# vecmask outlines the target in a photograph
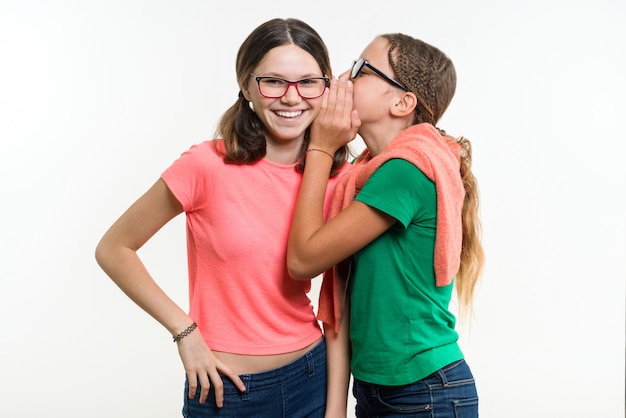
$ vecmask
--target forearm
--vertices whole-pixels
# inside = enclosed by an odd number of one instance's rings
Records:
[[[177,335],[189,326],[193,322],[160,288],[153,279],[138,256],[137,251],[165,224],[182,212],[182,208],[162,179],[158,179],[151,188],[130,207],[106,232],[96,247],[95,255],[98,263],[105,272],[129,298],[169,330],[173,335]]]
[[[347,307],[342,318],[340,330],[337,334],[333,328],[324,323],[324,329],[326,337],[327,349],[327,368],[328,372],[327,385],[327,391],[326,418],[346,417],[347,412],[348,392],[350,377],[350,361],[349,324],[349,307]]]
[[[307,160],[293,217],[288,243],[287,262],[290,274],[295,278],[309,279],[317,274],[308,271],[307,263],[308,255],[307,251],[310,238],[324,225],[324,200],[330,172],[333,160],[322,152],[309,151],[306,156]]]
[[[306,163],[289,239],[287,263],[290,275],[297,279],[309,279],[317,275],[351,254],[352,248],[346,248],[341,255],[336,254],[328,248],[335,248],[337,234],[344,234],[345,230],[323,228],[324,224],[323,203],[329,175],[333,160],[332,155],[340,148],[354,139],[361,123],[357,111],[352,109],[352,99],[353,87],[346,75],[339,79],[331,79],[329,90],[324,94],[320,112],[311,126],[310,135],[309,150],[306,155]]]
[[[96,259],[103,270],[122,291],[141,308],[160,323],[173,335],[177,335],[189,326],[193,322],[189,317],[156,283],[147,270],[135,251],[129,248],[112,248],[107,246],[106,238],[99,244],[96,254]]]

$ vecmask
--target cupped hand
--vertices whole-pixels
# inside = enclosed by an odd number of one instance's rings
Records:
[[[322,149],[334,154],[334,152],[354,139],[361,124],[358,113],[353,107],[353,84],[345,73],[338,79],[332,78],[329,87],[322,97],[322,103],[320,111],[313,123],[311,128],[310,143],[310,147]]]
[[[210,349],[206,344],[200,332],[196,331],[177,342],[179,354],[183,363],[188,378],[189,386],[188,398],[194,398],[199,387],[200,391],[199,403],[205,403],[211,386],[212,385],[215,392],[216,404],[220,409],[223,405],[223,401],[224,397],[222,375],[232,380],[239,390],[245,391],[245,387],[242,381],[236,373],[229,367],[218,360]]]

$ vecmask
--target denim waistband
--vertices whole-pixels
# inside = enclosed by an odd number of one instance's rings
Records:
[[[452,382],[473,382],[474,380],[473,376],[469,367],[464,359],[460,359],[449,364],[438,370],[426,377],[418,381],[398,386],[408,386],[421,383],[431,387],[446,387]],[[362,387],[371,387],[373,391],[376,388],[386,386],[373,383],[366,382],[355,378],[354,380]]]
[[[298,376],[305,374],[309,376],[320,372],[325,372],[326,366],[326,346],[324,336],[319,343],[311,350],[292,362],[278,368],[259,373],[245,374],[239,376],[243,382],[246,388],[246,393],[260,388],[286,382]],[[239,392],[230,379],[224,377],[224,393],[232,391]]]

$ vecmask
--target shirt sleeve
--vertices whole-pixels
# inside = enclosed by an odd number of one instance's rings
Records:
[[[198,196],[206,196],[206,190],[209,186],[210,164],[210,154],[209,150],[210,144],[208,142],[195,145],[186,151],[163,172],[161,176],[170,190],[181,204],[185,212],[189,212],[199,209],[206,199],[199,200]]]
[[[414,164],[402,159],[391,159],[383,164],[373,173],[355,199],[356,200],[375,208],[395,218],[406,228],[413,222],[418,222],[423,219],[432,219],[436,214],[436,192],[434,183],[420,170]]]

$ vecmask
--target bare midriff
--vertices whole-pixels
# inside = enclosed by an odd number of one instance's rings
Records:
[[[222,362],[229,366],[238,374],[250,374],[259,373],[278,368],[293,362],[314,348],[321,340],[321,338],[310,345],[299,350],[287,353],[272,355],[245,355],[214,351],[214,355]]]

